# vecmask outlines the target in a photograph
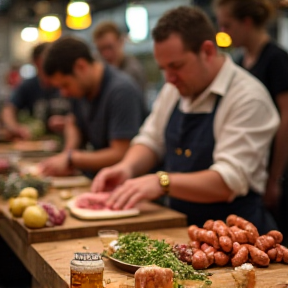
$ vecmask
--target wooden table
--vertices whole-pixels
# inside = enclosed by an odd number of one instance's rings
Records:
[[[28,266],[33,275],[38,282],[39,287],[48,288],[69,287],[70,279],[70,262],[73,257],[73,252],[102,252],[103,247],[98,237],[92,237],[90,238],[69,240],[46,243],[36,243],[31,245],[27,251],[27,254],[30,260]],[[288,287],[288,266],[284,264],[270,264],[269,268],[256,268],[256,284],[255,288],[284,287]],[[232,287],[239,288],[231,274],[233,270],[231,267],[209,269],[213,274],[211,277],[213,288],[228,288]],[[177,243],[188,243],[188,239],[187,228],[173,228],[169,229],[154,230],[146,232],[152,237],[158,239],[172,239]],[[130,274],[115,267],[110,260],[104,259],[105,267],[105,273],[109,274],[116,279],[119,274],[133,277],[133,274]],[[113,287],[107,285],[107,288]]]
[[[23,244],[28,245],[32,243],[46,242],[96,236],[98,231],[102,229],[116,229],[122,232],[167,228],[180,227],[185,227],[187,222],[186,219],[186,215],[162,206],[148,202],[141,203],[138,207],[140,211],[140,215],[128,218],[100,220],[81,220],[74,217],[67,211],[67,216],[64,224],[60,226],[48,227],[40,229],[30,229],[25,226],[22,218],[17,218],[13,217],[9,210],[7,201],[5,204],[0,205],[0,210],[2,210],[3,223],[0,228],[0,233],[5,238],[4,226],[8,230],[12,230],[16,237],[21,238]],[[51,189],[49,194],[41,198],[42,201],[46,201],[54,204],[58,207],[65,207],[66,201],[61,200],[57,189]],[[80,191],[86,188],[80,188],[76,191]],[[7,243],[10,241],[8,236]]]

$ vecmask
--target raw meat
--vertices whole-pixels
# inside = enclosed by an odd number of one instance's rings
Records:
[[[112,194],[107,192],[99,193],[92,193],[88,192],[82,194],[75,199],[75,205],[77,208],[95,210],[111,210],[107,207],[106,206],[106,202],[111,195]]]

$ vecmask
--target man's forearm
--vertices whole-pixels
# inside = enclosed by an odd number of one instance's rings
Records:
[[[127,153],[126,154],[122,162],[123,165],[128,166],[131,171],[133,175],[133,177],[136,177],[144,174],[149,172],[157,163],[159,160],[155,152],[148,147],[144,145],[138,144],[131,146]]]
[[[282,121],[281,120],[281,124],[279,128],[275,137],[273,149],[272,154],[272,161],[270,164],[269,178],[272,180],[279,181],[281,178],[284,172],[284,170],[287,164],[288,157],[287,140],[286,141],[287,136],[286,136],[288,129],[288,119],[286,123]]]
[[[135,150],[136,148],[136,154],[134,154],[135,152],[131,153],[131,156],[127,155],[127,160],[125,153],[128,148],[117,149],[110,147],[96,151],[91,152],[89,151],[84,151],[76,150],[72,151],[71,160],[74,167],[81,169],[85,169],[95,171],[97,171],[105,167],[111,166],[119,162],[123,159],[121,163],[124,165],[128,165],[132,170],[134,176],[143,174],[149,171],[154,165],[154,160],[155,155],[151,153],[151,150],[147,150],[137,147],[134,149],[134,146],[129,149],[127,153],[130,154],[130,149]],[[133,154],[136,155],[141,157],[140,162],[137,161],[137,157],[134,157]]]
[[[75,124],[75,122],[71,116],[67,116],[67,117],[64,129],[64,135],[65,141],[64,150],[66,151],[79,148],[81,146],[82,136],[79,130]]]
[[[17,128],[19,124],[17,120],[16,113],[16,108],[11,104],[7,104],[9,105],[5,105],[3,108],[1,117],[4,125],[7,129],[12,131],[16,129]]]
[[[224,181],[222,177],[218,172],[210,170],[203,170],[203,171],[187,173],[169,173],[170,182],[169,191],[169,195],[176,198],[188,201],[199,203],[204,203],[227,202],[233,195],[233,193]]]

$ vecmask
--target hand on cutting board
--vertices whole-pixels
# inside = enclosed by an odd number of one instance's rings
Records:
[[[43,161],[39,164],[39,171],[42,175],[47,176],[64,176],[73,175],[75,171],[74,168],[70,168],[68,164],[68,158],[67,153],[63,152],[59,154],[51,157]]]
[[[143,200],[153,200],[158,198],[163,195],[164,192],[159,184],[159,177],[155,174],[150,174],[136,178],[126,180],[123,184],[117,187],[113,192],[105,204],[112,209],[116,210],[123,209],[129,209],[135,206],[139,202]]]

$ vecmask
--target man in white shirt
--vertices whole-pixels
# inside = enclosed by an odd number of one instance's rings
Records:
[[[160,68],[165,72],[166,82],[155,103],[151,114],[147,119],[133,142],[124,159],[118,164],[100,171],[92,185],[92,192],[105,191],[116,188],[106,204],[114,209],[129,209],[142,200],[153,200],[166,194],[169,198],[170,207],[188,215],[188,224],[196,224],[200,226],[208,219],[220,219],[225,220],[228,215],[233,213],[245,218],[256,225],[261,234],[276,228],[273,220],[263,207],[261,198],[267,177],[266,169],[270,144],[279,124],[279,116],[265,87],[255,78],[233,63],[229,57],[218,53],[215,41],[215,32],[212,24],[204,13],[199,9],[190,7],[180,7],[167,12],[161,17],[153,31],[155,58]],[[157,163],[164,160],[164,170],[154,174],[144,175]]]

